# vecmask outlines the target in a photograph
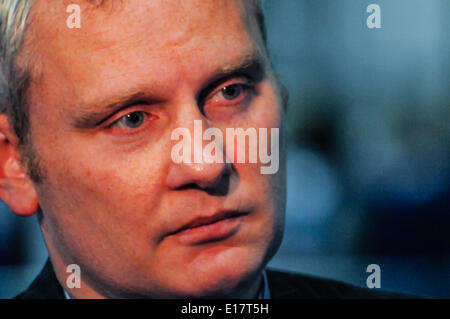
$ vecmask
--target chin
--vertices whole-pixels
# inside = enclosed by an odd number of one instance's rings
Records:
[[[214,299],[227,298],[240,298],[246,295],[249,288],[250,288],[255,276],[250,276],[245,273],[239,273],[231,274],[215,274],[214,277],[204,278],[200,280],[192,282],[191,286],[177,294],[177,297],[184,298],[188,297],[193,298],[210,298]]]
[[[181,282],[187,283],[181,287],[182,293],[177,295],[184,297],[188,296],[194,298],[239,298],[246,294],[257,281],[259,273],[262,268],[262,260],[259,258],[249,258],[249,252],[243,249],[239,254],[234,252],[233,256],[226,254],[227,258],[216,260],[203,261],[198,263],[183,275],[179,277]],[[245,251],[246,255],[241,254]]]

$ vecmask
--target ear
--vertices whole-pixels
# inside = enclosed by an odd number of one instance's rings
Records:
[[[15,214],[22,216],[31,216],[37,211],[39,203],[36,192],[32,183],[19,159],[18,146],[18,141],[17,137],[9,125],[6,114],[0,114],[0,198]]]

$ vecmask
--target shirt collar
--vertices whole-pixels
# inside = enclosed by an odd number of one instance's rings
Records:
[[[64,288],[64,291],[65,299],[73,299],[68,293]]]
[[[265,268],[262,273],[263,279],[262,286],[258,295],[258,298],[256,299],[271,299],[271,297],[268,282],[267,274]]]

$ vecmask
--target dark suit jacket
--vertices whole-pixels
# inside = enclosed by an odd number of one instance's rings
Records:
[[[267,275],[271,297],[274,299],[314,299],[318,298],[335,299],[360,298],[410,298],[412,296],[358,287],[341,282],[300,274],[291,273],[272,270],[267,270]],[[63,290],[57,279],[51,263],[49,259],[41,272],[26,290],[14,298],[21,299],[65,299]]]

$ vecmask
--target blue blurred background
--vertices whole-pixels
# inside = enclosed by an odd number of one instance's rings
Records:
[[[265,0],[264,5],[267,22],[269,47],[274,65],[290,94],[288,117],[289,138],[288,161],[288,195],[286,229],[284,240],[279,252],[269,266],[336,279],[362,286],[366,286],[366,266],[377,263],[381,268],[381,288],[431,297],[450,298],[450,140],[450,0],[444,0]],[[11,297],[26,287],[39,271],[47,256],[36,218],[23,219],[15,216],[0,202],[0,298]],[[381,7],[381,29],[370,29],[366,27],[367,5],[375,3]]]

